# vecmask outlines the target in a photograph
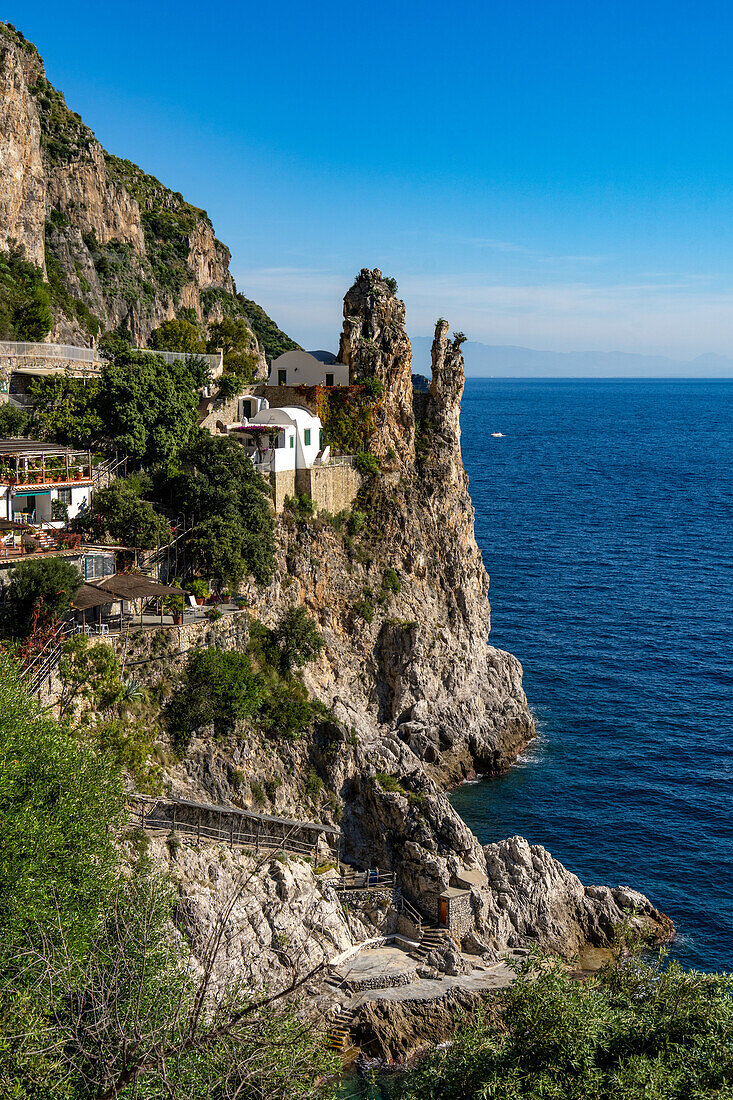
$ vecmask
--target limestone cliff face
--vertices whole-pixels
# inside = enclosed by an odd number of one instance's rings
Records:
[[[131,163],[107,154],[80,117],[68,108],[61,93],[48,82],[38,50],[10,25],[0,23],[0,247],[8,248],[13,240],[31,261],[43,269],[51,285],[54,326],[48,337],[59,341],[87,344],[104,329],[128,329],[136,343],[143,346],[154,328],[188,308],[202,322],[220,320],[226,315],[249,319],[249,303],[239,295],[229,270],[230,252],[217,238],[206,212],[194,206]],[[297,346],[266,319],[270,327],[264,343],[275,341],[267,350],[257,335],[258,321],[251,321],[251,351],[261,359],[258,377],[266,374],[264,349],[271,354]]]
[[[522,687],[522,669],[515,657],[489,646],[488,578],[474,536],[474,516],[461,457],[459,415],[464,379],[460,340],[449,340],[447,322],[438,321],[432,351],[432,381],[428,395],[412,395],[410,350],[404,327],[404,308],[378,273],[364,270],[346,296],[340,354],[350,363],[354,380],[377,376],[383,384],[372,442],[373,452],[382,455],[382,473],[364,486],[357,507],[365,517],[364,528],[352,540],[320,518],[297,520],[286,512],[278,523],[278,575],[268,590],[246,589],[252,611],[273,626],[288,606],[301,605],[317,620],[326,643],[317,661],[304,670],[308,690],[330,708],[334,720],[311,741],[289,744],[282,755],[283,781],[270,808],[279,813],[341,821],[344,857],[358,865],[394,869],[403,892],[416,903],[449,887],[468,869],[486,877],[472,892],[473,940],[490,951],[539,941],[569,954],[585,942],[607,946],[627,904],[634,904],[644,922],[664,937],[670,928],[649,902],[632,892],[585,887],[546,852],[518,838],[484,848],[448,802],[445,787],[474,772],[496,773],[508,768],[535,730]],[[175,775],[176,790],[242,800],[228,781],[228,755],[234,750],[242,772],[260,775],[256,768],[273,768],[269,749],[248,738],[246,749],[213,744],[203,736]],[[324,785],[314,804],[302,780],[314,770]],[[400,584],[385,588],[386,571],[393,570]]]
[[[45,266],[43,235],[46,204],[46,177],[40,150],[40,125],[34,99],[28,90],[22,59],[16,50],[9,48],[0,40],[0,175],[0,246],[7,249],[12,241],[24,249],[26,258],[41,267]]]

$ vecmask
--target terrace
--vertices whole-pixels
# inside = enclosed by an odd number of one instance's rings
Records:
[[[90,450],[75,450],[51,444],[20,439],[0,439],[0,484],[9,488],[12,495],[19,495],[26,490],[39,490],[53,486],[66,486],[86,482],[91,483],[93,479],[93,462]]]

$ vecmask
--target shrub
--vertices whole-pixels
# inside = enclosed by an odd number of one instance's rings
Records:
[[[373,594],[370,588],[364,588],[363,593],[363,597],[355,602],[353,607],[354,613],[368,623],[371,624],[374,616],[374,609]]]
[[[285,510],[292,514],[298,521],[303,522],[315,515],[316,511],[316,505],[312,498],[306,493],[289,496],[285,496],[284,505]]]
[[[382,589],[393,594],[398,594],[401,589],[401,583],[395,570],[391,568],[387,568],[384,572],[382,582]]]
[[[323,789],[323,781],[317,774],[314,769],[310,769],[306,778],[305,787],[306,795],[312,799],[316,799],[320,794]]]
[[[280,648],[283,671],[287,673],[294,667],[300,667],[317,657],[325,642],[315,623],[308,615],[304,607],[287,609],[274,632],[274,640]]]
[[[206,581],[201,578],[194,578],[185,585],[190,594],[197,598],[207,599],[210,593],[209,587]]]
[[[265,801],[265,793],[262,785],[257,781],[250,781],[250,788],[254,802],[259,805],[263,805]]]
[[[217,608],[210,608],[206,613],[206,618],[210,621],[216,621],[222,618],[223,616],[222,612]]]
[[[210,648],[190,653],[183,679],[183,687],[172,699],[167,710],[167,721],[176,748],[179,752],[185,749],[193,730],[213,724],[215,736],[221,736],[233,729],[236,721],[255,714],[262,701],[263,687],[261,679],[252,670],[248,655],[233,651],[225,651]]]
[[[16,636],[23,636],[31,632],[34,622],[39,626],[67,610],[83,581],[81,574],[78,569],[63,558],[50,557],[40,560],[21,562],[10,571],[10,577],[6,592],[6,601],[11,627]]]
[[[372,477],[378,475],[381,471],[381,466],[377,457],[369,452],[362,451],[355,455],[354,463],[359,472],[368,477]]]
[[[404,789],[395,777],[385,773],[377,773],[375,778],[384,791],[404,794]]]

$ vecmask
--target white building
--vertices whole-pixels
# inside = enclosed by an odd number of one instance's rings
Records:
[[[309,352],[293,350],[285,353],[272,362],[268,379],[268,386],[296,386],[300,385],[313,386],[349,386],[349,367],[336,361],[335,355],[323,351]]]
[[[296,406],[286,406],[281,408],[261,408],[255,415],[238,426],[233,426],[230,433],[242,443],[248,455],[263,472],[278,473],[282,471],[309,469],[315,464],[323,445],[323,436],[320,418],[310,413],[307,409]]]
[[[66,519],[71,519],[88,509],[90,505],[93,485],[92,458],[89,451],[78,451],[46,443],[14,438],[0,440],[0,516],[6,520],[34,524],[51,524],[62,527]]]

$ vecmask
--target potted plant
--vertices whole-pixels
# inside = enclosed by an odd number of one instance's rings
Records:
[[[241,595],[237,594],[233,596],[233,601],[236,606],[241,610],[246,605],[247,601],[245,597]]]
[[[184,604],[182,596],[171,596],[166,598],[164,605],[168,611],[172,614],[174,625],[181,625],[183,621],[183,614]]]
[[[222,613],[217,607],[211,607],[206,613],[207,619],[211,621],[215,621],[222,618]]]
[[[187,585],[188,590],[196,599],[196,601],[199,606],[203,605],[205,600],[209,594],[209,589],[207,583],[201,578],[196,578]]]
[[[22,546],[26,553],[30,554],[35,552],[38,548],[39,544],[38,540],[31,535],[24,535],[22,539]]]

